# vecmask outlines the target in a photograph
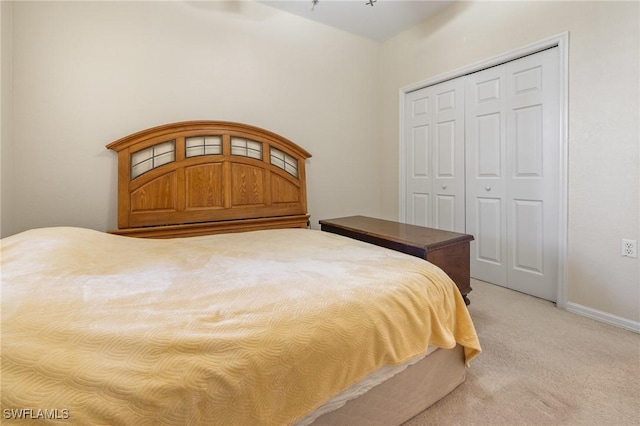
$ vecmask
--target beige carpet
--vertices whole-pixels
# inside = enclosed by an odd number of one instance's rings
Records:
[[[486,283],[473,281],[470,310],[484,351],[473,361],[465,382],[452,393],[404,425],[408,426],[441,425],[640,425],[640,335],[558,309],[552,303]]]

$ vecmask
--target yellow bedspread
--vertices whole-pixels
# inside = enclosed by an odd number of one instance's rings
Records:
[[[464,302],[454,284],[441,270],[423,260],[328,233],[303,229],[268,231],[166,240],[147,240],[117,236],[80,228],[45,228],[22,233],[1,240],[2,324],[1,398],[3,423],[17,416],[57,418],[60,423],[87,424],[200,424],[245,425],[290,424],[381,366],[399,364],[426,350],[428,344],[451,349],[457,342],[465,347],[467,362],[481,350]]]

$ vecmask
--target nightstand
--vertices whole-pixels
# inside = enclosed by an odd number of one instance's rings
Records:
[[[361,216],[353,216],[334,219],[320,220],[321,230],[345,236],[422,258],[438,266],[452,279],[459,289],[467,306],[470,302],[467,296],[472,289],[470,285],[470,243],[474,238],[470,235],[384,220]]]

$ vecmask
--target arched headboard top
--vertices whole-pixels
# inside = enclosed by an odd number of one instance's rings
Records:
[[[166,124],[143,130],[124,137],[107,145],[107,148],[118,152],[124,149],[129,148],[142,142],[164,136],[169,136],[178,133],[205,132],[240,134],[248,136],[254,136],[258,138],[266,138],[274,141],[278,144],[285,146],[302,158],[310,158],[311,154],[290,140],[271,131],[247,124],[233,122],[202,120],[196,120],[194,121],[186,121]]]
[[[186,121],[158,126],[131,134],[106,146],[118,153],[118,230],[112,232],[136,236],[183,236],[244,230],[242,223],[257,229],[306,226],[308,219],[306,199],[305,160],[312,155],[291,141],[273,132],[250,125],[221,121]]]

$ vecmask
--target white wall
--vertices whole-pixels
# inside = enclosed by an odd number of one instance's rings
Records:
[[[399,88],[440,75],[569,30],[569,153],[568,298],[572,305],[606,313],[633,321],[640,321],[640,282],[638,260],[620,256],[621,238],[640,239],[639,186],[640,10],[638,2],[524,2],[482,2],[458,3],[435,17],[397,36],[383,45],[381,58],[383,143],[382,154],[392,166],[382,169],[382,207],[384,217],[396,218],[398,214],[398,104]]]
[[[4,229],[7,223],[11,222],[12,214],[10,208],[12,199],[9,195],[13,192],[13,166],[12,157],[13,147],[11,143],[12,115],[12,13],[12,3],[6,2],[0,2],[0,50],[1,54],[0,67],[0,235],[5,235]]]
[[[14,220],[3,222],[2,233],[7,235],[33,227],[72,225],[104,230],[116,227],[116,154],[106,149],[105,144],[139,130],[169,122],[200,119],[237,121],[263,127],[293,140],[314,155],[307,164],[309,209],[315,227],[318,219],[357,213],[379,214],[377,102],[379,44],[252,2],[18,2],[13,7],[13,150],[14,173],[1,172],[13,181],[13,195],[3,193],[3,203],[10,202]]]

